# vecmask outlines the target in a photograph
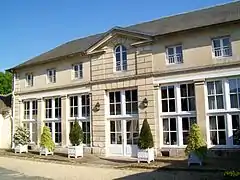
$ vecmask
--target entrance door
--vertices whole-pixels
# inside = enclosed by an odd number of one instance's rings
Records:
[[[136,157],[137,155],[137,144],[139,133],[139,121],[134,119],[135,120],[129,120],[123,119],[125,120],[110,120],[110,135],[109,154],[111,156],[129,156]]]

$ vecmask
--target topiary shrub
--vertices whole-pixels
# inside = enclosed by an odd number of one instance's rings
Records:
[[[14,138],[14,141],[15,145],[27,145],[30,141],[30,134],[28,130],[22,127],[17,127],[16,131],[13,138]]]
[[[54,150],[55,146],[55,145],[52,139],[51,133],[49,127],[45,126],[43,128],[43,133],[41,135],[40,146],[44,148],[45,148],[49,149],[47,150],[51,152]]]
[[[139,140],[138,141],[138,145],[139,149],[146,149],[154,147],[153,137],[151,131],[150,127],[148,123],[147,119],[144,119],[140,134]]]
[[[69,136],[70,141],[73,146],[77,146],[81,144],[83,140],[83,132],[78,122],[77,121],[76,119],[74,123],[74,124],[70,131]]]
[[[191,126],[189,137],[188,135],[188,141],[187,146],[185,150],[186,155],[188,155],[193,152],[194,153],[200,158],[204,158],[207,152],[207,147],[203,137],[202,136],[199,126],[195,123]]]

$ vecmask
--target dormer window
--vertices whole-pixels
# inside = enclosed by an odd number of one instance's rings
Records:
[[[126,71],[127,69],[127,51],[126,47],[122,45],[118,45],[115,49],[115,53],[116,67],[116,71]]]
[[[216,38],[212,40],[213,52],[213,57],[219,58],[220,57],[227,57],[232,56],[232,51],[230,37],[227,36],[227,37]]]
[[[56,69],[48,69],[47,72],[47,77],[48,83],[56,83]]]
[[[167,47],[166,50],[167,63],[170,64],[178,64],[183,63],[183,56],[182,49],[182,45],[179,45],[175,46]]]

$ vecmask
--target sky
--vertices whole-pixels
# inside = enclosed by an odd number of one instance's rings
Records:
[[[156,19],[166,16],[172,15],[228,2],[232,0],[167,0],[118,0],[120,1],[108,0],[43,0],[39,1],[35,0],[2,0],[0,4],[0,71],[3,71],[30,59],[55,47],[68,41],[90,35],[106,31],[115,26],[126,26]]]

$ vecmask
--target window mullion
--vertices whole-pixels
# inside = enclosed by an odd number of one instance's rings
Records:
[[[51,99],[52,103],[51,101],[52,105],[52,111],[51,109],[52,113],[52,118],[56,119],[55,118],[55,98],[53,98]]]
[[[175,92],[174,90],[175,94],[175,98],[176,112],[179,113],[181,112],[181,97],[180,90],[180,86],[178,83],[175,87]]]
[[[121,94],[121,111],[122,115],[126,115],[126,104],[125,91],[124,90],[120,92]]]
[[[29,112],[30,110],[29,115],[29,119],[32,120],[32,104],[33,106],[32,102],[34,101],[29,101]]]
[[[176,119],[177,121],[176,126],[177,124],[177,133],[178,137],[177,135],[178,143],[179,146],[183,145],[183,141],[182,128],[182,119],[181,121],[182,118],[178,116]]]
[[[78,96],[78,118],[83,117],[82,114],[82,96]]]

